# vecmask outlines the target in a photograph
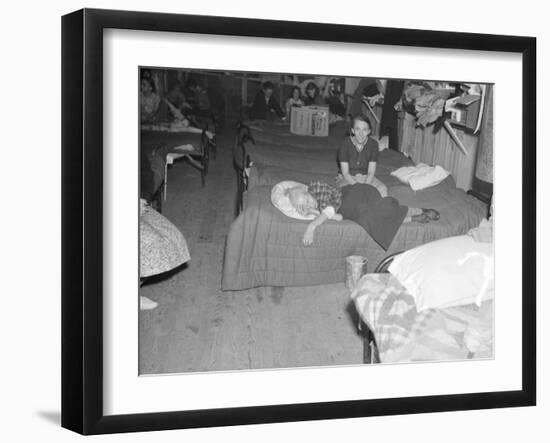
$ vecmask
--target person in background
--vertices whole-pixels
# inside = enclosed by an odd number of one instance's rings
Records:
[[[140,198],[139,239],[139,263],[140,288],[143,284],[145,279],[149,277],[167,272],[182,265],[184,263],[190,260],[190,256],[188,246],[185,238],[179,229],[169,220],[164,216],[152,208],[145,199]],[[156,308],[158,303],[145,296],[140,294],[140,310],[147,310]]]
[[[285,104],[286,115],[287,119],[290,118],[291,108],[294,107],[299,107],[304,106],[304,102],[301,98],[300,88],[298,86],[294,86],[291,91],[291,95]]]
[[[187,101],[190,105],[192,109],[194,114],[200,116],[204,116],[210,113],[211,106],[210,105],[210,99],[207,90],[203,88],[195,79],[189,79],[186,84],[186,90],[190,92],[193,98],[187,97]]]
[[[379,180],[375,176],[379,150],[378,142],[374,138],[370,137],[372,127],[369,119],[363,115],[359,114],[353,118],[351,131],[351,135],[345,139],[338,151],[337,156],[341,175],[340,186],[360,184],[367,184],[371,185],[377,189],[382,197],[388,197],[388,192],[387,187]]]
[[[309,82],[306,88],[305,92],[305,96],[303,100],[305,106],[325,106],[325,102],[323,98],[319,94],[319,89],[317,85],[313,82]]]
[[[331,113],[337,115],[341,117],[345,117],[346,111],[346,99],[343,84],[343,82],[337,79],[332,79],[329,83],[327,88],[326,95],[325,99]]]
[[[374,97],[380,93],[380,87],[379,83],[377,79],[368,77],[369,78],[362,78],[353,95],[350,101],[350,106],[348,112],[353,116],[357,115],[362,113],[364,105],[363,102],[364,97],[369,98]]]
[[[181,81],[177,81],[172,89],[167,93],[166,98],[167,100],[184,114],[192,108],[190,104],[187,102],[185,92],[185,84]]]
[[[182,113],[189,119],[192,124],[202,127],[206,124],[214,123],[216,132],[221,132],[225,124],[225,109],[226,105],[224,93],[218,88],[209,87],[204,89],[195,79],[191,78],[185,84],[185,88],[182,89],[185,96],[185,101],[183,105]]]
[[[262,84],[262,88],[256,95],[252,106],[249,112],[249,116],[251,120],[271,120],[274,114],[282,120],[286,120],[285,115],[279,103],[273,95],[274,86],[272,82],[267,81]]]
[[[161,102],[160,96],[156,93],[156,89],[153,81],[150,77],[144,76],[141,80],[140,87],[141,91],[140,100],[140,115],[141,123],[146,123],[154,121]]]

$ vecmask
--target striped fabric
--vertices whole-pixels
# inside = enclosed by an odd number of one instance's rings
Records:
[[[435,361],[493,357],[493,300],[486,301],[479,308],[475,305],[467,305],[444,309],[430,309],[418,312],[413,298],[399,282],[390,274],[367,274],[360,281],[351,295],[361,319],[373,332],[382,362]]]
[[[341,205],[342,201],[342,194],[341,190],[326,183],[321,182],[317,181],[311,181],[308,187],[308,192],[316,199],[318,206],[318,210],[321,211],[330,206],[337,212]]]

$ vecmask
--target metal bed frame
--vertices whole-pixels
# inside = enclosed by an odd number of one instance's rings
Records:
[[[248,187],[248,172],[247,172],[251,165],[250,157],[247,152],[245,143],[249,142],[255,145],[255,141],[250,132],[250,128],[241,121],[237,122],[237,133],[233,150],[233,165],[236,173],[237,183],[237,191],[235,212],[235,216],[239,215],[243,208],[243,195]]]
[[[358,320],[358,329],[363,339],[363,363],[370,364],[375,364],[380,363],[379,351],[377,346],[375,337],[368,325],[361,319]],[[388,268],[395,257],[404,251],[400,251],[389,255],[382,260],[375,268],[374,273],[388,273]]]

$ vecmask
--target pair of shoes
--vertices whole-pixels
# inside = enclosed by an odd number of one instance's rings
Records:
[[[150,310],[155,309],[158,305],[158,303],[144,296],[140,296],[140,310]]]
[[[422,208],[422,214],[427,216],[429,220],[434,221],[439,220],[440,216],[439,212],[437,210],[433,209],[426,209]]]

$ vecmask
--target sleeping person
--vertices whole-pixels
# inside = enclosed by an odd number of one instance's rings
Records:
[[[374,186],[364,183],[338,188],[318,181],[312,182],[308,186],[299,184],[284,191],[293,208],[302,216],[315,215],[315,219],[310,222],[302,239],[304,246],[312,245],[316,228],[329,219],[340,221],[344,219],[356,222],[381,246],[387,250],[402,223],[410,222],[425,223],[439,219],[440,215],[435,209],[410,208],[403,206],[393,197],[382,197],[379,192]]]

